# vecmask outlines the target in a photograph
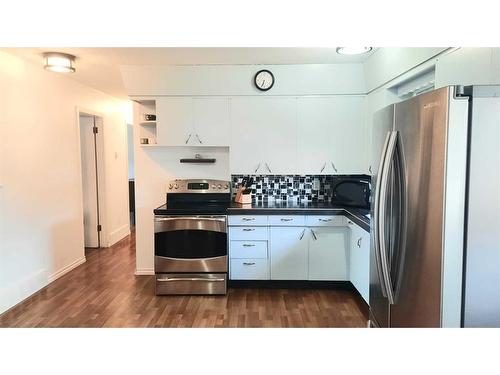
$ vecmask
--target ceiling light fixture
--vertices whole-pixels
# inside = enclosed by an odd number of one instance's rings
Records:
[[[344,55],[354,55],[367,53],[371,51],[373,47],[338,47],[336,50],[337,53]]]
[[[48,52],[43,54],[44,58],[44,68],[51,71],[55,72],[64,73],[75,72],[74,64],[75,56],[69,54],[54,52]]]

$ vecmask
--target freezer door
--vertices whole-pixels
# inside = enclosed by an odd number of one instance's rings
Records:
[[[390,327],[440,327],[441,293],[441,272],[442,262],[444,185],[449,92],[449,88],[442,88],[395,105],[395,130],[398,134],[398,150],[404,183],[402,187],[402,205],[404,209],[406,233],[401,233],[404,244],[399,248],[392,243],[390,268],[392,284],[395,292],[395,302],[390,309]],[[399,202],[393,200],[394,209],[390,210],[397,216]],[[403,221],[400,218],[396,220],[400,226]]]
[[[370,310],[370,318],[373,326],[382,327],[389,327],[389,304],[385,290],[384,278],[383,278],[380,259],[377,248],[378,244],[378,238],[377,234],[378,224],[378,212],[375,212],[378,205],[375,204],[380,195],[380,170],[384,164],[386,154],[390,135],[393,129],[394,123],[394,104],[377,112],[374,116],[374,122],[372,134],[372,175],[371,216],[372,220],[370,241],[371,239],[370,258],[370,296],[369,300]]]
[[[468,213],[465,289],[464,327],[500,327],[500,151],[498,143],[500,139],[500,97],[500,87],[492,87],[474,88],[471,132]],[[476,93],[480,90],[485,91],[484,97],[479,97]]]

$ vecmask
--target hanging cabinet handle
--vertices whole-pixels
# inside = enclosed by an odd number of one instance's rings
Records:
[[[372,171],[372,166],[370,165],[368,170],[369,170],[370,173],[374,173]]]
[[[325,222],[330,222],[333,220],[331,219],[325,219],[319,218],[318,221]]]
[[[291,218],[281,218],[281,221],[284,222],[289,222],[294,220]]]
[[[360,248],[361,246],[362,237],[360,237],[357,241],[357,247]]]
[[[242,218],[242,221],[251,221],[255,220],[255,218]]]
[[[204,144],[203,143],[200,138],[198,134],[195,134],[195,135],[197,139],[200,144]]]
[[[244,228],[243,231],[253,231],[256,229],[252,228]]]
[[[189,141],[192,135],[193,134],[189,134],[188,138],[186,139],[185,144],[188,144]]]
[[[334,171],[337,173],[338,171],[333,162],[331,162],[331,165]]]
[[[256,168],[254,172],[254,173],[258,173],[257,172],[260,167],[261,164],[260,161]]]
[[[305,234],[305,228],[304,228],[299,239],[300,240],[302,240]]]
[[[272,172],[268,164],[266,162],[265,165],[269,173],[273,173]]]
[[[317,241],[317,237],[313,229],[311,227],[310,229],[311,233],[315,241],[316,239]]]
[[[253,247],[256,245],[254,244],[243,244],[243,247]]]
[[[250,266],[251,265],[255,265],[255,262],[243,262],[243,265],[247,265]]]
[[[327,163],[325,162],[320,171],[320,173],[324,171],[325,168]]]

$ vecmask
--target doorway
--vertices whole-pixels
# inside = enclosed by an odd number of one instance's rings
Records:
[[[79,119],[80,143],[81,160],[82,182],[83,204],[84,243],[85,249],[95,249],[100,248],[103,241],[102,236],[102,194],[100,194],[102,187],[101,174],[102,168],[102,154],[101,141],[103,120],[101,116],[79,112]]]

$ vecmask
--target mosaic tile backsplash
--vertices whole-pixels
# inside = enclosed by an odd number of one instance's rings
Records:
[[[327,202],[331,200],[333,187],[338,182],[347,176],[332,175],[249,175],[232,175],[232,192],[234,196],[237,189],[244,177],[251,177],[255,180],[252,186],[252,199],[256,201],[289,200],[300,202]]]

